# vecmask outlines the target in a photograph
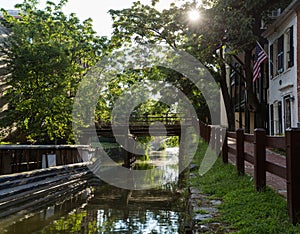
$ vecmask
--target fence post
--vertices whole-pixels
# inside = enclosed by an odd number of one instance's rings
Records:
[[[224,164],[228,164],[228,145],[227,132],[226,128],[223,128],[222,130],[222,136],[224,136],[224,138],[222,140],[222,160]],[[225,132],[224,134],[223,132],[224,130]]]
[[[288,210],[290,221],[295,224],[300,222],[300,198],[299,200],[300,194],[300,159],[299,155],[300,149],[300,128],[296,129],[288,129],[286,132],[286,151],[287,155],[286,160],[287,182],[287,192]]]
[[[205,130],[203,125],[201,121],[199,121],[200,131],[200,135],[203,140],[204,140],[204,136]]]
[[[206,125],[204,125],[204,131],[205,129],[204,133],[205,131],[204,138],[205,142],[207,143],[208,135],[208,126]]]
[[[266,185],[266,170],[265,166],[266,162],[266,131],[263,129],[255,129],[254,132],[254,186],[256,191],[265,191]]]
[[[206,134],[207,130],[206,125],[203,124],[202,126],[203,132],[203,138],[206,143],[206,136],[207,132]]]
[[[215,145],[215,149],[218,154],[219,157],[220,153],[221,147],[221,141],[220,143],[221,139],[221,136],[220,138],[221,133],[221,129],[220,127],[216,127],[215,132],[215,141],[216,141]]]
[[[211,148],[212,150],[216,150],[216,127],[212,126],[211,125],[210,138],[210,142]]]
[[[236,132],[236,162],[237,170],[239,175],[243,175],[245,171],[244,154],[244,130],[242,129],[237,129]]]
[[[211,126],[207,125],[207,143],[209,143],[211,139],[210,140],[211,136],[211,129],[212,131]]]
[[[1,155],[0,153],[1,158],[1,162],[0,175],[3,174],[8,174],[12,173],[12,165],[11,167],[12,161],[12,155],[11,151],[7,150],[1,150]]]
[[[203,131],[201,121],[199,121],[199,125],[200,137],[203,138]]]

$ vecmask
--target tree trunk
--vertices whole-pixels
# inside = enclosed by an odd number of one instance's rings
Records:
[[[265,117],[264,108],[262,108],[261,104],[258,99],[256,93],[254,92],[253,85],[253,73],[251,68],[252,60],[252,51],[250,50],[245,50],[245,73],[247,88],[246,86],[247,98],[247,107],[249,111],[255,113],[255,128],[264,128],[264,121]]]
[[[232,103],[231,96],[230,98],[228,87],[226,81],[226,73],[224,77],[224,75],[221,76],[223,76],[219,81],[223,97],[226,113],[228,124],[228,130],[230,131],[234,131],[235,129],[235,114],[234,107]]]
[[[235,129],[235,112],[233,103],[229,93],[229,89],[226,79],[227,81],[226,70],[226,66],[224,62],[224,56],[223,51],[224,50],[220,49],[220,55],[221,61],[222,61],[220,65],[221,69],[221,76],[219,82],[221,89],[221,90],[223,97],[226,113],[228,124],[228,130],[230,131],[234,131]]]

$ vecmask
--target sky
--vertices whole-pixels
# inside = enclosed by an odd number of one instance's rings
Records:
[[[66,14],[75,13],[82,21],[88,18],[93,18],[93,29],[97,32],[99,36],[110,36],[112,29],[111,24],[112,26],[112,21],[110,16],[108,12],[111,9],[122,9],[130,7],[135,0],[70,0],[63,9]],[[0,8],[3,8],[7,10],[13,10],[15,4],[24,2],[21,0],[0,0]],[[177,1],[175,0],[161,0],[158,5],[158,9],[168,8],[171,2]],[[43,8],[45,6],[46,0],[40,0],[40,8]],[[145,4],[150,4],[152,0],[139,0]],[[58,4],[59,0],[50,0]]]

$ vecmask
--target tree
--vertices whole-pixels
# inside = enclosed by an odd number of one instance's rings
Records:
[[[262,114],[256,96],[253,92],[252,83],[252,51],[256,42],[260,36],[260,23],[263,16],[269,11],[279,6],[285,7],[291,0],[282,1],[278,0],[247,1],[231,0],[211,0],[203,1],[203,4],[199,6],[196,1],[185,3],[180,6],[171,4],[169,9],[160,12],[153,7],[158,1],[154,0],[152,6],[143,5],[139,2],[135,2],[131,8],[118,11],[112,10],[110,12],[114,21],[114,31],[112,41],[114,46],[119,46],[124,42],[130,42],[133,38],[136,43],[166,43],[175,48],[184,50],[195,56],[203,64],[204,64],[219,85],[223,95],[228,121],[229,129],[233,130],[235,126],[234,107],[231,101],[226,80],[226,64],[231,56],[241,52],[245,52],[245,62],[244,66],[245,74],[245,80],[247,84],[247,91],[250,102],[250,106],[255,113]],[[188,13],[191,9],[197,9],[202,13],[201,22],[190,22],[187,17]],[[225,55],[225,49],[232,51]]]
[[[23,4],[15,5],[21,12],[19,20],[11,16],[3,10],[4,18],[3,24],[10,29],[10,34],[1,46],[1,50],[7,64],[7,77],[5,81],[8,85],[8,88],[3,95],[9,102],[8,108],[3,114],[0,123],[1,127],[9,127],[11,131],[17,128],[14,141],[28,141],[36,143],[64,142],[73,140],[72,129],[72,106],[77,87],[81,79],[88,69],[98,61],[106,46],[108,39],[98,37],[92,27],[92,19],[87,19],[81,23],[75,14],[65,15],[62,11],[62,7],[67,1],[63,0],[57,5],[48,1],[44,10],[37,9],[37,0],[25,0]]]
[[[111,10],[110,12],[114,21],[113,27],[114,31],[111,44],[111,47],[116,48],[121,47],[125,43],[132,42],[132,39],[139,44],[156,43],[168,44],[170,46],[174,48],[181,48],[177,44],[185,38],[177,32],[181,29],[180,22],[180,15],[175,7],[162,13],[158,11],[153,7],[141,4],[140,2],[136,2],[131,8],[119,11]],[[204,121],[205,117],[209,117],[209,110],[201,93],[193,83],[177,72],[164,67],[160,67],[156,69],[160,72],[161,80],[171,83],[180,90],[191,100],[198,115]]]
[[[257,40],[263,44],[264,39],[260,37],[262,32],[261,25],[262,18],[266,23],[267,26],[271,21],[268,17],[270,11],[280,8],[284,9],[292,0],[286,0],[282,1],[278,0],[248,1],[226,0],[215,1],[213,7],[209,10],[210,20],[209,24],[215,25],[210,29],[218,29],[222,32],[218,38],[231,52],[228,57],[229,61],[231,60],[231,55],[237,54],[239,53],[244,54],[243,65],[244,81],[246,85],[247,99],[247,107],[249,111],[256,113],[256,127],[265,128],[264,124],[266,115],[265,111],[264,104],[259,102],[257,96],[253,91],[253,74],[252,70],[253,62],[253,50],[256,45]],[[225,63],[222,63],[222,70],[225,70]],[[224,57],[220,59],[224,62]]]

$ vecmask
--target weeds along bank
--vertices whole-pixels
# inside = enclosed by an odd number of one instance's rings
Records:
[[[190,180],[190,186],[197,188],[201,191],[202,194],[208,195],[209,199],[214,200],[222,200],[217,210],[219,210],[218,215],[214,216],[212,220],[208,220],[208,222],[219,222],[224,223],[224,232],[227,232],[230,228],[233,232],[246,233],[300,233],[300,225],[298,224],[294,226],[290,223],[287,211],[287,203],[285,199],[270,188],[268,186],[265,192],[255,192],[254,187],[253,178],[247,175],[242,176],[238,176],[236,169],[232,164],[223,165],[221,158],[219,158],[210,171],[201,177],[197,172]],[[195,155],[193,163],[199,166],[205,153],[207,146],[205,142],[200,142],[197,153]]]

